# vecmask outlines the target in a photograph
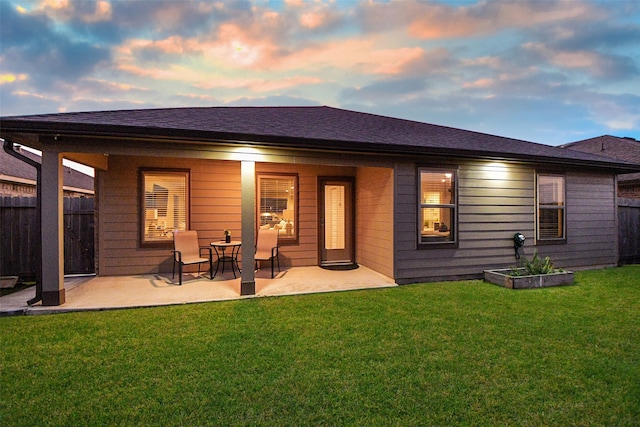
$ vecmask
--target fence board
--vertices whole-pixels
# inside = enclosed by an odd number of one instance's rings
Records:
[[[38,237],[35,232],[37,224],[36,211],[36,197],[0,197],[0,276],[14,275],[19,276],[21,280],[32,280],[35,276],[36,244]],[[64,270],[65,274],[76,274],[91,273],[95,272],[94,251],[94,197],[64,197]]]
[[[636,199],[618,198],[618,216],[619,248],[619,264],[631,264],[640,263],[640,200]]]

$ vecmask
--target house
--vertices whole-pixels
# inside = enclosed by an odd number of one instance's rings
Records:
[[[617,180],[619,261],[620,265],[636,263],[640,263],[640,173],[619,174]],[[640,165],[640,141],[627,137],[622,138],[608,135],[579,141],[560,146],[563,148],[596,154]]]
[[[3,221],[1,229],[2,243],[0,250],[0,276],[19,276],[21,281],[30,281],[40,273],[39,264],[39,249],[40,241],[32,236],[40,236],[39,219],[37,201],[37,179],[41,161],[41,156],[21,146],[6,151],[0,148],[0,216]],[[66,254],[64,269],[67,274],[84,274],[93,272],[94,232],[93,221],[94,177],[64,165],[61,169],[63,184],[64,212],[64,249]]]
[[[562,267],[585,268],[617,264],[615,174],[640,171],[639,166],[590,154],[437,125],[321,106],[317,107],[229,107],[153,109],[52,114],[0,118],[0,135],[7,141],[42,149],[43,201],[43,305],[58,305],[64,302],[60,241],[61,161],[63,157],[97,168],[97,275],[129,275],[171,271],[172,230],[197,229],[202,246],[222,237],[225,229],[243,241],[241,264],[253,266],[255,234],[260,227],[280,229],[280,262],[283,267],[318,265],[328,268],[350,268],[360,264],[402,283],[480,277],[484,269],[514,265],[513,233],[519,232],[527,236],[524,253],[530,256],[536,248]],[[242,268],[240,294],[255,294],[254,268]]]
[[[574,142],[563,145],[560,147],[583,152],[596,154],[627,162],[635,163],[640,165],[640,141],[630,137],[617,137],[609,135],[605,135],[597,137]],[[626,198],[640,199],[640,173],[631,173],[629,174],[623,174],[618,176],[618,196]]]
[[[4,196],[17,197],[36,197],[36,169],[32,166],[7,153],[3,150],[0,150],[0,197]],[[63,189],[65,197],[72,197],[93,196],[94,192],[94,183],[93,177],[71,168],[67,166],[63,167],[64,184]],[[21,147],[16,147],[16,152],[32,160],[37,163],[40,163],[40,156]]]

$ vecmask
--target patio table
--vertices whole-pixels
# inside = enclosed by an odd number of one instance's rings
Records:
[[[225,263],[230,263],[234,277],[235,279],[236,277],[235,269],[237,268],[238,272],[241,272],[238,262],[238,257],[241,246],[241,241],[232,241],[228,243],[224,240],[211,242],[210,244],[215,250],[218,261],[216,265],[216,269],[213,275],[214,279],[221,264],[222,264],[222,269],[221,273],[224,275]],[[231,253],[227,255],[225,252],[229,248],[231,248]]]

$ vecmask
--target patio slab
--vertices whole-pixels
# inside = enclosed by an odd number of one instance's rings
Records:
[[[61,306],[43,306],[39,303],[29,307],[25,302],[35,296],[35,286],[0,298],[0,316],[24,314],[45,314],[81,311],[147,307],[243,299],[251,298],[355,290],[397,286],[392,279],[360,265],[357,270],[341,271],[324,270],[319,267],[297,267],[282,271],[275,279],[270,279],[270,272],[259,270],[256,274],[256,295],[240,296],[240,278],[233,279],[232,274],[219,275],[212,281],[206,277],[184,274],[183,285],[179,286],[171,280],[171,276],[157,274],[134,276],[94,276],[65,278],[66,302]]]

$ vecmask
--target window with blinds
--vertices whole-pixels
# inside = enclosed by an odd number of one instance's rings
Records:
[[[189,171],[149,170],[140,170],[142,195],[141,200],[143,214],[141,218],[141,244],[172,242],[174,230],[188,230]]]
[[[420,181],[419,192],[419,221],[418,226],[420,244],[455,242],[456,216],[456,175],[455,170],[445,170],[425,168],[419,168]]]
[[[539,174],[537,181],[537,240],[543,241],[548,240],[562,240],[566,238],[565,231],[565,177],[561,175],[553,175]]]
[[[294,174],[273,175],[269,174],[258,174],[258,180],[257,197],[258,215],[257,222],[259,227],[263,229],[279,229],[279,241],[293,241],[297,240],[298,232],[298,176]]]

